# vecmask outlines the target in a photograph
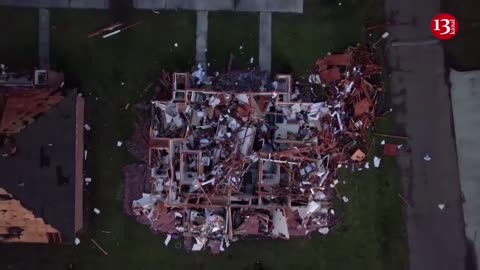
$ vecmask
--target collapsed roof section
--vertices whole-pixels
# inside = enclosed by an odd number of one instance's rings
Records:
[[[173,82],[163,83],[172,86],[172,101],[152,101],[147,170],[151,171],[143,180],[149,186],[134,198],[125,198],[132,206],[132,212],[155,231],[185,235],[185,249],[194,251],[210,247],[215,254],[232,240],[242,235],[259,235],[289,239],[293,236],[304,236],[316,231],[327,234],[336,219],[332,201],[338,194],[336,187],[338,183],[336,168],[345,164],[361,162],[368,149],[366,134],[374,119],[377,93],[383,89],[369,80],[381,70],[372,64],[370,48],[359,46],[348,49],[344,54],[327,56],[317,61],[316,73],[310,75],[308,82],[294,84],[291,75],[277,75],[271,81],[255,69],[207,77],[200,66],[192,73],[173,73]],[[134,173],[130,172],[127,176],[126,190],[139,187],[129,186],[130,178],[139,178],[143,172]]]
[[[1,64],[0,69],[0,134],[11,135],[16,134],[35,121],[38,116],[46,112],[63,100],[63,94],[58,90],[63,84],[64,75],[53,71],[39,70],[35,70],[33,74],[27,73],[26,74],[7,72],[5,66]]]

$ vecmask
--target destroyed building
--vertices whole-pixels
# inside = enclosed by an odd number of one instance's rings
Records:
[[[315,72],[308,76],[308,82],[295,81],[291,75],[268,76],[263,72],[252,69],[208,76],[200,65],[191,73],[174,73],[172,77],[162,76],[162,84],[170,88],[172,100],[152,100],[150,123],[140,122],[129,146],[131,153],[145,164],[128,165],[125,169],[125,210],[154,231],[168,233],[166,245],[172,236],[183,236],[185,249],[195,251],[210,248],[213,253],[218,253],[233,240],[243,236],[265,236],[284,239],[305,236],[317,231],[323,234],[327,234],[338,218],[331,202],[341,197],[337,190],[337,168],[348,164],[360,164],[368,153],[367,132],[375,119],[377,98],[382,89],[378,77],[382,69],[374,63],[372,48],[360,45],[346,49],[345,53],[328,55],[316,61]]]
[[[76,234],[83,226],[83,135],[84,101],[82,97],[77,95],[77,90],[63,90],[63,74],[51,71],[37,70],[33,73],[22,74],[8,72],[2,64],[0,78],[0,242],[21,242],[40,243],[73,242]]]

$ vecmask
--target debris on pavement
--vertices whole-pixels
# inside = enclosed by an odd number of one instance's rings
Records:
[[[398,195],[401,200],[409,207],[410,207],[410,205],[407,199],[406,199],[399,193]]]
[[[440,210],[444,210],[445,206],[445,204],[438,204],[438,207]]]
[[[85,124],[84,127],[86,131],[90,131],[91,129],[91,127],[87,124]]]
[[[101,211],[97,208],[93,208],[95,209],[93,210],[95,214],[98,214],[96,215],[100,214]]]
[[[431,161],[431,156],[430,158],[429,154],[427,154],[424,156],[424,160],[427,161]]]
[[[121,147],[123,143],[121,142],[123,141],[117,141],[117,147]]]
[[[377,114],[377,98],[382,89],[379,77],[382,68],[373,62],[373,51],[367,46],[360,45],[348,48],[343,54],[330,54],[317,60],[308,82],[295,82],[291,75],[279,74],[272,76],[256,69],[234,70],[209,76],[201,65],[197,65],[191,72],[163,74],[160,85],[147,116],[139,120],[126,149],[140,162],[124,167],[125,186],[124,199],[124,210],[157,233],[184,236],[184,248],[189,251],[209,250],[215,255],[234,240],[247,235],[287,239],[306,236],[316,231],[322,234],[328,233],[338,220],[333,205],[333,200],[349,201],[348,197],[339,195],[337,189],[337,168],[350,166],[359,170],[371,166],[365,161],[371,145],[367,135],[373,131],[373,124]],[[375,157],[373,163],[378,169],[381,158]]]
[[[80,240],[79,238],[75,238],[75,243],[74,241],[75,245],[79,245],[81,241]]]

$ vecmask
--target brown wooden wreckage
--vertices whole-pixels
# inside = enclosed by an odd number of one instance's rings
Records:
[[[315,70],[305,82],[295,81],[291,75],[278,75],[271,77],[254,69],[233,71],[208,77],[200,65],[190,73],[174,73],[171,77],[164,72],[158,85],[157,98],[152,101],[149,119],[140,121],[128,146],[131,153],[143,163],[125,166],[125,210],[154,231],[167,233],[166,245],[172,237],[183,236],[185,249],[195,251],[210,248],[212,253],[219,253],[233,241],[243,236],[265,236],[284,239],[306,236],[314,232],[327,234],[338,220],[332,201],[338,199],[348,201],[337,190],[337,168],[363,162],[369,147],[367,136],[378,113],[376,107],[381,90],[380,67],[374,63],[372,48],[359,45],[347,49],[344,53],[328,55],[316,61]]]

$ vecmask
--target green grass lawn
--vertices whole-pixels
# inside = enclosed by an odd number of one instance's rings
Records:
[[[228,63],[230,54],[233,54],[235,58],[235,63],[237,66],[244,67],[248,65],[251,57],[254,57],[254,64],[258,65],[258,59],[259,15],[254,13],[239,13],[229,12],[217,13],[209,12],[209,19],[208,46],[207,58],[210,65],[210,71],[225,71]]]
[[[3,23],[2,27],[0,41],[0,64],[6,64],[13,69],[30,70],[39,61],[31,62],[38,58],[37,35],[37,11],[32,9],[20,9],[0,8],[0,21]]]
[[[347,182],[340,185],[340,192],[350,198],[350,202],[338,210],[344,218],[337,228],[327,236],[313,235],[312,239],[284,240],[249,239],[234,243],[222,255],[210,256],[205,253],[185,254],[184,250],[175,248],[176,239],[166,249],[163,244],[164,236],[152,234],[149,229],[123,214],[121,198],[122,182],[121,168],[131,160],[125,149],[116,147],[117,140],[125,140],[130,136],[135,120],[134,111],[123,109],[127,103],[133,104],[148,99],[148,94],[142,91],[159,73],[162,68],[170,70],[185,70],[194,65],[195,47],[195,14],[187,12],[154,14],[150,12],[134,12],[130,14],[133,21],[140,18],[146,19],[142,25],[108,39],[86,39],[87,33],[113,22],[112,15],[101,11],[77,11],[55,10],[52,14],[52,66],[65,70],[69,79],[79,84],[87,97],[87,112],[86,121],[94,129],[86,134],[86,148],[89,152],[85,173],[95,181],[86,189],[87,213],[89,217],[87,231],[81,236],[82,244],[77,247],[66,245],[59,246],[25,245],[0,246],[0,267],[10,265],[11,269],[66,269],[71,264],[77,269],[240,269],[254,269],[254,262],[260,259],[265,269],[346,269],[407,269],[408,264],[404,225],[398,193],[395,159],[383,159],[381,168],[352,173],[343,170],[340,179]],[[364,1],[346,0],[339,7],[336,1],[305,0],[305,15],[273,15],[272,70],[287,71],[302,75],[311,67],[316,58],[330,51],[343,51],[345,47],[365,40],[364,24],[381,18],[382,6],[375,0]],[[258,14],[209,13],[208,59],[212,71],[225,69],[230,53],[234,53],[239,61],[247,62],[250,57],[258,58]],[[20,49],[16,54],[4,50],[6,45],[0,42],[0,59],[12,59],[18,54],[22,62],[36,63],[36,13],[31,10],[23,10],[17,15],[8,17],[8,23],[33,34],[27,37],[11,34],[9,44]],[[379,130],[385,132],[392,131],[391,118],[378,123]],[[104,257],[90,241],[93,237],[110,253]],[[101,215],[92,215],[93,206],[102,210]],[[0,9],[0,15],[10,13],[10,9]],[[5,25],[5,17],[0,16],[0,22]]]

